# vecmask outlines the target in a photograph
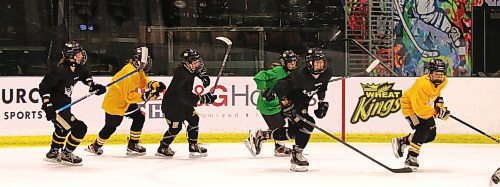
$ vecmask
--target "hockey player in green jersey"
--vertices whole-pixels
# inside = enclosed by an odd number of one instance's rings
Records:
[[[256,156],[260,153],[262,142],[268,139],[272,139],[272,133],[279,128],[284,127],[286,123],[284,118],[281,113],[280,101],[272,90],[277,82],[281,79],[289,75],[291,71],[295,70],[297,67],[297,63],[298,59],[296,54],[291,50],[286,50],[280,56],[280,61],[281,65],[276,66],[269,70],[262,70],[254,76],[254,80],[256,83],[257,89],[261,91],[257,101],[257,108],[263,117],[270,130],[263,131],[258,129],[255,133],[250,132],[250,138],[245,139],[244,143],[252,155]],[[285,147],[285,141],[275,141],[275,156],[279,157],[290,156],[292,152],[290,148]]]

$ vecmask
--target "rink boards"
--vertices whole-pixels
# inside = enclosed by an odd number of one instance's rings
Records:
[[[408,133],[410,129],[400,111],[399,99],[404,91],[414,83],[415,78],[362,77],[345,79],[345,82],[339,81],[329,84],[326,100],[331,104],[326,118],[316,120],[318,126],[336,133],[358,133],[367,134]],[[220,97],[214,104],[200,106],[196,108],[201,117],[200,126],[200,133],[237,133],[246,132],[250,129],[267,128],[256,108],[256,103],[258,95],[255,84],[251,77],[221,77],[220,85],[215,92]],[[45,120],[44,112],[40,109],[41,103],[37,87],[43,77],[0,77],[1,90],[0,125],[0,136],[47,135],[53,131],[52,125]],[[500,126],[497,121],[500,110],[497,103],[500,99],[500,79],[490,78],[450,78],[448,85],[442,93],[445,103],[453,115],[490,134],[500,134]],[[104,124],[104,112],[101,107],[103,96],[93,96],[71,107],[76,117],[87,124],[89,134],[96,134]],[[161,97],[146,104],[146,122],[143,133],[162,134],[167,128],[160,108],[161,102]],[[452,119],[445,121],[437,120],[438,128],[438,133],[453,134],[470,134],[476,132]],[[72,96],[74,100],[87,94],[88,87],[79,82],[73,89]],[[128,133],[130,120],[126,119],[118,129],[116,133]],[[199,80],[195,80],[194,93],[206,93]],[[95,81],[102,84],[110,83],[111,77],[94,77]],[[159,80],[168,85],[172,77],[151,77],[152,80]],[[315,108],[317,100],[311,100],[310,115]]]

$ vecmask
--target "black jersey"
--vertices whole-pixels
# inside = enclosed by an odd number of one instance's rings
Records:
[[[188,117],[193,114],[194,108],[197,104],[200,97],[192,92],[194,83],[195,74],[189,72],[184,66],[181,66],[176,69],[173,77],[167,89],[162,101],[162,111],[165,115],[166,118],[172,121],[183,121]]]
[[[71,97],[74,86],[78,81],[82,82],[86,85],[93,81],[92,77],[89,71],[83,66],[76,68],[74,73],[70,68],[69,63],[63,63],[56,68],[50,71],[45,75],[43,79],[39,85],[39,93],[42,98],[46,97],[50,97],[50,101],[56,109],[58,109],[70,103],[71,103]]]
[[[310,101],[315,94],[318,94],[318,98],[324,99],[327,89],[328,83],[332,76],[331,70],[329,68],[324,72],[316,79],[313,77],[307,67],[302,68],[302,69],[294,71],[286,77],[278,81],[274,89],[277,96],[281,99],[285,97],[290,100],[294,103],[297,110],[307,109]]]

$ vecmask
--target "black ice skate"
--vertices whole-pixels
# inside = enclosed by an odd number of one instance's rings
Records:
[[[159,157],[172,158],[170,157],[174,156],[175,152],[168,146],[163,146],[163,145],[159,147],[156,154],[154,155]]]
[[[103,153],[103,151],[100,146],[99,146],[94,143],[93,143],[89,145],[85,148],[83,149],[86,151],[92,153],[96,155],[102,155]]]
[[[59,163],[61,162],[61,159],[59,149],[51,148],[47,154],[46,153],[46,158],[43,159],[48,162]]]
[[[500,168],[498,168],[494,174],[492,176],[490,182],[490,186],[492,186],[499,183],[500,181]]]
[[[208,156],[207,151],[207,149],[202,147],[197,143],[190,143],[189,146],[189,153],[190,151],[189,157],[192,158],[204,157]]]
[[[253,156],[256,156],[261,153],[260,152],[261,150],[262,144],[265,138],[264,139],[264,134],[261,130],[257,130],[257,131],[254,135],[250,130],[249,133],[249,138],[245,139],[244,144],[245,144],[247,148]]]
[[[284,144],[282,145],[278,143],[275,143],[275,148],[274,152],[275,152],[274,156],[279,157],[287,157],[291,156],[292,152],[292,149],[285,146]]]
[[[404,153],[404,149],[405,149],[407,145],[404,142],[403,138],[392,138],[392,146],[395,157],[398,158],[403,157]]]
[[[61,162],[63,165],[76,166],[81,166],[82,164],[82,159],[79,157],[75,155],[71,152],[66,150],[62,150],[61,153]]]
[[[419,164],[417,158],[413,156],[408,155],[408,156],[404,163],[405,165],[405,167],[412,169],[413,172],[417,171],[417,169],[419,166]]]
[[[146,148],[145,148],[137,143],[131,143],[129,142],[127,147],[127,151],[126,154],[129,155],[145,155],[146,153]]]
[[[304,156],[303,153],[303,149],[298,147],[299,146],[294,145],[292,151],[291,166],[290,170],[292,171],[299,172],[303,172],[308,171],[309,162],[308,161]]]

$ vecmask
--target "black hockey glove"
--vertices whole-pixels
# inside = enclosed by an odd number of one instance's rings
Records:
[[[46,115],[47,122],[48,121],[52,121],[56,119],[56,112],[54,107],[51,102],[46,102],[45,104],[44,102],[41,109],[45,111]]]
[[[329,106],[329,103],[327,102],[318,102],[318,107],[315,111],[314,109],[314,113],[316,117],[321,119],[322,118],[326,116]]]
[[[95,83],[91,83],[89,90],[89,92],[94,92],[95,90],[96,94],[97,95],[101,95],[105,93],[106,91],[106,87],[103,85]]]
[[[202,69],[197,76],[202,82],[202,83],[205,88],[209,86],[210,84],[210,78],[206,71],[206,69]]]
[[[273,101],[276,97],[276,95],[272,90],[268,89],[262,91],[262,96],[264,100],[265,101],[269,102]]]
[[[157,99],[155,98],[158,97],[160,92],[159,92],[155,90],[149,90],[145,92],[142,95],[142,100],[145,101]]]
[[[151,90],[156,90],[158,92],[162,92],[166,89],[166,85],[163,83],[159,81],[150,81],[148,84],[148,88]]]
[[[214,102],[217,98],[218,97],[217,95],[213,95],[213,94],[209,92],[207,93],[206,93],[202,95],[200,95],[199,100],[200,104],[210,104]]]
[[[297,112],[293,103],[292,104],[291,102],[286,105],[281,105],[281,112],[283,116],[283,117],[287,118],[291,120],[294,120],[297,114]]]

